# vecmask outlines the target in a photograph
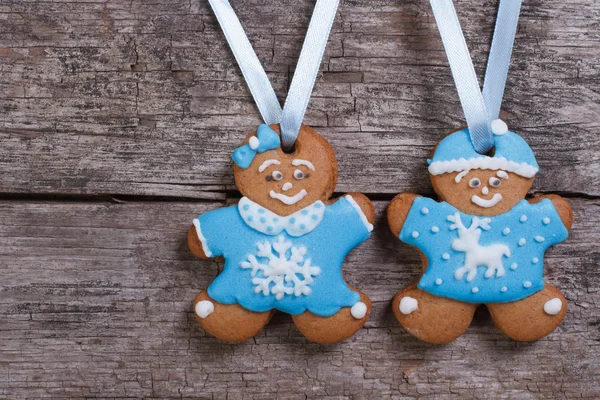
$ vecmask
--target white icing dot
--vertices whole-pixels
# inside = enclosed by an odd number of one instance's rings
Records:
[[[415,231],[412,232],[412,237],[416,239],[417,238],[419,237],[419,232]]]
[[[504,235],[508,235],[511,231],[510,228],[506,227],[507,228],[504,228],[502,232]]]
[[[195,305],[195,312],[199,317],[203,319],[207,317],[214,312],[214,304],[210,301],[206,300],[202,300]]]
[[[544,310],[547,314],[552,315],[556,315],[561,311],[562,307],[562,301],[558,298],[554,298],[552,299],[547,301],[544,305]]]
[[[361,319],[365,316],[367,312],[367,308],[366,304],[362,302],[357,302],[351,309],[351,315],[356,319]]]
[[[524,246],[526,244],[526,240],[525,238],[521,238],[520,240],[519,238],[518,245],[520,246]]]
[[[503,135],[507,133],[508,131],[508,127],[506,123],[500,119],[496,119],[492,121],[491,122],[490,126],[493,134],[498,135]]]
[[[260,143],[258,138],[256,136],[252,136],[249,140],[249,145],[252,150],[256,150],[259,146]]]
[[[544,218],[542,219],[544,220],[542,220],[545,225],[547,225],[551,222],[550,218],[546,217]]]
[[[446,260],[450,259],[450,257],[449,253],[444,253],[442,256],[443,259]]]
[[[402,298],[400,302],[399,309],[401,313],[406,315],[410,314],[418,309],[418,301],[411,297],[407,296]]]
[[[429,213],[429,209],[427,207],[423,207],[421,210],[421,213],[425,215]]]
[[[471,293],[477,293],[479,292],[479,288],[477,287],[473,287],[471,291],[473,292]]]
[[[512,263],[510,267],[511,270],[516,270],[518,266],[518,264],[516,263]]]
[[[441,278],[437,278],[435,281],[436,286],[437,285],[441,285],[443,282]]]
[[[533,284],[529,281],[524,281],[523,286],[526,288],[530,288],[532,285]]]
[[[522,215],[520,218],[521,223],[522,222],[526,222],[528,218],[527,217],[526,215]]]
[[[532,259],[532,263],[535,264],[537,264],[539,261],[540,260],[536,257]]]
[[[500,290],[502,291],[500,292],[504,292],[503,293],[507,291],[508,290],[506,286],[503,286]]]
[[[536,235],[535,240],[540,243],[546,240],[545,239],[543,236],[537,236]]]
[[[432,226],[431,230],[434,234],[435,233],[439,232],[439,227],[435,226]]]

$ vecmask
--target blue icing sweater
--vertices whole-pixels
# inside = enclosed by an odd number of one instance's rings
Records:
[[[239,304],[250,311],[263,312],[275,309],[294,315],[308,311],[320,316],[330,316],[335,314],[343,307],[350,307],[360,301],[360,294],[349,289],[342,277],[341,267],[346,254],[367,239],[372,228],[348,199],[342,197],[330,206],[318,202],[287,217],[281,217],[244,198],[239,205],[216,210],[203,214],[198,218],[201,233],[211,256],[225,256],[224,271],[209,286],[208,293],[211,298],[223,304]]]
[[[500,303],[520,300],[544,288],[543,273],[543,257],[547,248],[566,239],[568,234],[552,202],[547,198],[534,205],[523,199],[508,212],[494,217],[478,217],[462,213],[446,202],[439,203],[429,198],[419,197],[414,201],[399,237],[404,242],[420,249],[428,259],[428,267],[418,283],[419,288],[435,295],[471,303]]]

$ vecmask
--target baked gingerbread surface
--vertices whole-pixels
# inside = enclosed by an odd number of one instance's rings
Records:
[[[2,31],[0,83],[3,102],[0,155],[0,397],[11,399],[36,398],[262,398],[428,398],[497,398],[501,392],[517,398],[598,398],[600,321],[598,136],[598,0],[525,1],[510,75],[503,119],[533,147],[541,170],[526,198],[555,193],[569,200],[575,220],[568,239],[546,251],[544,280],[561,289],[567,300],[568,313],[560,326],[548,337],[533,343],[516,343],[495,328],[487,309],[479,307],[466,334],[444,346],[426,344],[407,333],[393,317],[391,300],[401,287],[419,278],[422,264],[416,249],[401,242],[388,230],[384,207],[401,191],[432,198],[434,194],[425,160],[439,139],[460,124],[462,114],[428,1],[345,1],[340,8],[306,121],[333,144],[340,168],[335,196],[354,191],[368,194],[376,207],[375,233],[344,260],[344,280],[367,294],[374,304],[364,331],[337,345],[317,345],[306,340],[288,315],[278,312],[254,340],[235,345],[225,344],[202,330],[192,311],[193,298],[223,270],[223,261],[201,261],[189,252],[185,234],[194,216],[237,204],[242,195],[235,189],[230,152],[261,122],[231,53],[206,1],[5,1],[0,8]],[[284,96],[304,38],[314,1],[231,1],[279,94]],[[483,71],[493,26],[495,2],[460,2],[456,3],[478,71]]]

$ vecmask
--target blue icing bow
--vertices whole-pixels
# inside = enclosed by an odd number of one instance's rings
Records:
[[[280,138],[278,134],[266,124],[261,124],[258,128],[257,135],[250,138],[249,143],[235,149],[232,156],[233,161],[241,168],[245,169],[249,167],[254,159],[257,153],[262,153],[266,151],[278,148],[280,145]]]
[[[441,141],[436,149],[432,159],[428,160],[429,166],[429,171],[432,175],[476,169],[482,169],[503,170],[515,173],[527,178],[533,177],[537,172],[539,168],[532,150],[525,140],[518,135],[509,131],[503,134],[494,134],[494,141],[495,151],[492,157],[476,152],[467,127],[448,136]]]

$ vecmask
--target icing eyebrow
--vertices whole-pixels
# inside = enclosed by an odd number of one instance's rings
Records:
[[[281,164],[280,161],[279,161],[275,159],[270,159],[265,161],[259,166],[258,170],[260,173],[264,172],[265,169],[272,165],[279,165]]]
[[[314,166],[310,161],[299,159],[295,159],[292,161],[292,165],[294,166],[298,166],[303,165],[307,167],[313,171],[315,171],[315,167]]]
[[[464,176],[468,174],[470,170],[465,170],[456,175],[455,179],[454,179],[456,183],[459,183],[462,179]]]
[[[498,170],[500,171],[497,171],[496,175],[499,177],[504,179],[508,179],[509,178],[508,174],[504,171],[502,170]]]

